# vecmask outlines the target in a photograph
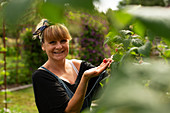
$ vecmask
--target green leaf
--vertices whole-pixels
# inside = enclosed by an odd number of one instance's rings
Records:
[[[65,16],[64,14],[66,13],[64,13],[66,10],[67,6],[71,6],[73,8],[77,9],[81,10],[80,9],[92,11],[94,8],[93,4],[93,0],[49,0],[47,1],[40,6],[39,11],[41,15],[45,18],[46,18],[52,22],[55,23],[59,22],[62,23],[65,21]]]
[[[5,75],[6,71],[5,73],[5,70],[4,70],[0,72],[0,75]]]
[[[124,39],[123,42],[124,48],[127,49],[128,49],[129,45],[130,45],[131,39]]]
[[[133,47],[129,49],[126,53],[127,54],[124,54],[120,61],[120,65],[122,65],[124,62],[125,64],[125,62],[128,58],[130,56],[131,52],[138,49],[138,47]]]
[[[19,22],[19,19],[23,16],[25,12],[29,7],[32,0],[11,0],[11,2],[10,0],[4,8],[4,14],[5,20],[8,24],[15,25]]]
[[[152,46],[150,42],[148,42],[150,41],[146,42],[143,46],[139,47],[138,52],[143,55],[148,56],[150,55],[151,49]]]
[[[113,60],[117,62],[120,61],[120,60],[122,56],[123,55],[118,54],[114,54],[113,56]]]
[[[122,29],[128,24],[129,24],[130,20],[131,22],[132,16],[124,11],[120,10],[116,11],[114,11],[110,9],[110,10],[107,11],[106,15],[108,19],[111,24],[111,28],[112,27],[116,29],[115,31],[118,31]]]
[[[149,40],[152,41],[154,40],[155,36],[155,35],[151,30],[147,30],[147,35]]]
[[[143,23],[140,22],[142,21],[136,20],[133,25],[133,28],[134,32],[141,36],[143,38],[144,38],[146,30],[146,28]]]
[[[155,34],[159,36],[160,36],[164,37],[170,41],[169,39],[170,35],[170,12],[169,8],[157,7],[131,7],[126,11],[128,12],[134,16],[140,21],[141,21],[146,28],[149,29]]]
[[[81,8],[88,10],[93,10],[94,9],[93,0],[68,0],[73,7],[74,8],[76,8],[81,9],[79,8],[83,9]]]
[[[118,71],[119,61],[114,61],[111,65],[111,75],[114,75],[114,72],[117,71]]]
[[[47,3],[44,3],[41,5],[39,10],[41,15],[42,15],[42,17],[46,18],[53,23],[59,23],[64,21],[64,6],[60,4],[53,4],[49,2],[45,2]]]
[[[136,52],[132,51],[131,54],[132,55],[137,55]]]
[[[8,50],[6,48],[2,47],[0,50],[1,51],[6,52]]]
[[[128,30],[120,30],[120,34],[124,37],[126,37],[126,35],[132,35],[134,33],[132,31]]]
[[[110,37],[106,37],[104,41],[104,42],[103,46],[109,42]]]
[[[104,41],[104,45],[109,42],[114,38],[115,34],[114,32],[110,32],[106,35],[106,39]]]
[[[0,80],[0,85],[1,85],[5,82],[3,80]],[[1,96],[1,91],[0,94]],[[0,76],[1,76],[1,75],[0,74]]]
[[[69,5],[73,8],[80,9],[93,10],[94,9],[93,0],[49,0],[46,2],[51,2],[51,3],[56,5],[60,5],[64,6],[65,5]],[[95,0],[97,1],[99,0]]]
[[[118,43],[122,43],[123,42],[123,38],[121,36],[117,35],[113,38],[113,42]]]
[[[8,37],[5,37],[5,40],[8,40]]]
[[[0,60],[0,64],[4,64],[4,61],[2,60]]]
[[[165,51],[164,54],[166,57],[170,58],[170,49],[169,49]]]
[[[118,35],[116,35],[116,37],[114,32],[109,32],[106,37],[107,37],[104,41],[104,45],[107,43],[111,48],[113,44],[114,46],[114,43],[121,43],[123,41],[122,37],[121,37]]]
[[[142,40],[138,39],[132,39],[131,41],[134,46],[139,47],[143,45]]]

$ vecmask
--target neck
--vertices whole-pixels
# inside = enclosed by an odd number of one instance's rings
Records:
[[[46,68],[53,72],[53,71],[62,72],[66,72],[66,59],[62,59],[64,60],[56,61],[48,60],[44,65]]]

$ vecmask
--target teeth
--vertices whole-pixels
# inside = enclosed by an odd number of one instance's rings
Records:
[[[54,52],[55,54],[59,54],[64,52],[62,51],[60,52]]]

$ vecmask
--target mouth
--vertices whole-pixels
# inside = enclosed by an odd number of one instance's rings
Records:
[[[64,53],[64,49],[63,51],[57,52],[52,52],[55,54],[60,54]]]

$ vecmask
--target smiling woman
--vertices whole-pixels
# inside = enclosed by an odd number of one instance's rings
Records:
[[[51,24],[44,18],[38,25],[36,30],[33,35],[37,38],[39,38],[42,46],[42,50],[46,52],[48,59],[44,64],[44,65],[39,68],[32,74],[34,92],[36,104],[38,109],[40,113],[61,113],[65,112],[68,113],[73,112],[78,113],[86,108],[90,108],[91,102],[96,93],[100,87],[99,83],[103,78],[107,76],[105,69],[113,62],[111,58],[106,59],[108,62],[103,62],[97,67],[95,67],[91,64],[85,61],[78,60],[74,59],[71,60],[65,59],[69,52],[69,42],[71,39],[69,32],[65,26],[60,24]]]

